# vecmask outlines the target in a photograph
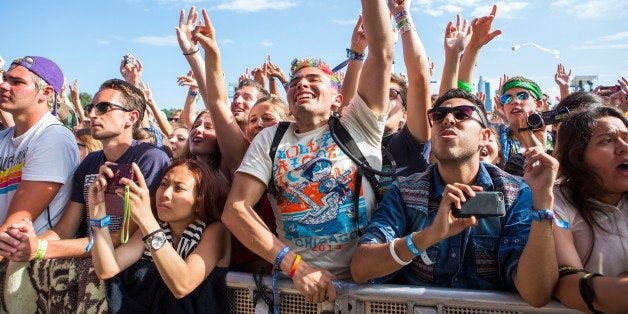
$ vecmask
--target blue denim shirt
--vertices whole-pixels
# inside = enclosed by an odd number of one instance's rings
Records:
[[[428,266],[420,257],[415,258],[412,263],[399,270],[396,279],[402,284],[493,290],[515,290],[514,282],[518,261],[527,241],[530,229],[531,221],[528,210],[533,205],[530,189],[523,180],[498,170],[499,175],[508,176],[509,187],[516,193],[516,198],[506,206],[506,215],[502,217],[492,217],[480,219],[478,226],[468,228],[461,233],[439,242],[428,248],[426,252],[433,264]],[[435,218],[445,187],[437,170],[437,165],[427,170],[432,172],[430,183],[428,208],[418,208],[407,205],[402,198],[398,181],[393,185],[380,204],[359,243],[370,244],[387,243],[396,238],[404,237],[412,232],[421,230],[431,225]],[[483,187],[484,191],[496,191],[494,182],[486,168],[494,166],[481,163],[477,179],[474,184]],[[371,282],[382,282],[391,278],[395,273],[389,276],[376,279]],[[419,179],[423,176],[417,175]]]

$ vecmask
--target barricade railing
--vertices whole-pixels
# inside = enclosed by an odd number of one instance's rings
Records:
[[[419,314],[485,314],[496,313],[500,314],[521,313],[580,313],[563,307],[559,302],[553,300],[543,308],[535,308],[529,305],[516,293],[491,291],[393,285],[384,284],[378,285],[357,284],[338,281],[334,282],[338,295],[334,303],[326,302],[319,304],[307,303],[289,279],[280,279],[277,283],[280,313],[334,313],[338,314],[353,313]],[[231,313],[265,313],[270,311],[261,297],[258,301],[255,305],[253,301],[258,292],[253,275],[244,273],[230,272],[226,277]],[[273,281],[268,275],[262,278],[262,284],[270,290]]]

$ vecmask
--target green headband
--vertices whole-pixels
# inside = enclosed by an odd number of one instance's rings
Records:
[[[528,82],[525,82],[517,80],[513,80],[505,84],[502,89],[501,93],[503,94],[508,90],[516,87],[523,88],[528,90],[535,96],[537,100],[541,100],[542,99],[542,95],[539,88],[536,84]]]

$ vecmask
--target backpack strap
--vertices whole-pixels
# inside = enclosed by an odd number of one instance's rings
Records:
[[[361,170],[362,175],[366,177],[379,201],[381,197],[378,193],[380,186],[379,182],[375,175],[386,176],[394,176],[396,171],[396,164],[391,154],[384,147],[382,150],[390,162],[391,169],[385,172],[377,170],[371,167],[354,140],[343,125],[339,122],[339,114],[334,114],[330,117],[329,122],[330,132],[335,142],[341,149],[352,161],[356,163]]]
[[[269,156],[271,161],[273,165],[275,157],[278,146],[291,123],[292,122],[282,121],[279,123],[273,138],[269,152]],[[271,170],[271,179],[268,185],[268,190],[273,194],[277,191],[274,182],[274,174]]]

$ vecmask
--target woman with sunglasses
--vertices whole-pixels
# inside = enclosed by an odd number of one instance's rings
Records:
[[[572,115],[564,121],[559,131],[555,154],[560,164],[558,183],[554,188],[554,209],[557,216],[569,223],[569,229],[554,228],[554,233],[558,265],[560,266],[560,278],[554,294],[566,307],[597,313],[626,313],[628,307],[628,237],[628,120],[621,112],[609,107],[595,107]]]
[[[228,184],[221,176],[210,170],[204,163],[193,160],[177,160],[166,170],[152,201],[142,174],[136,164],[131,165],[138,182],[124,178],[120,180],[120,184],[129,188],[130,215],[139,228],[126,243],[114,248],[107,226],[110,219],[105,206],[105,190],[108,183],[106,177],[113,177],[113,172],[105,165],[101,167],[100,174],[91,186],[88,195],[91,222],[99,222],[92,229],[94,240],[92,255],[95,270],[99,278],[108,280],[107,299],[110,312],[140,313],[151,312],[173,313],[189,312],[222,313],[226,311],[226,298],[224,286],[224,278],[230,259],[230,239],[228,231],[219,221],[228,191]],[[122,188],[115,191],[122,197],[126,194]]]

